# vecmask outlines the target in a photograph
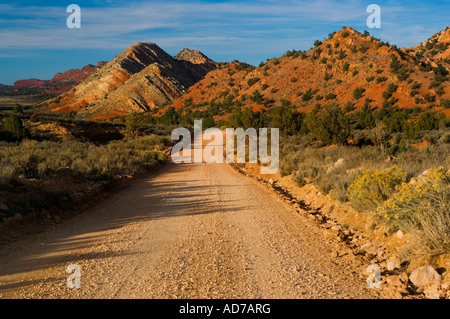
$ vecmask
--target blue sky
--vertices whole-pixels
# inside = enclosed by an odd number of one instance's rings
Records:
[[[185,47],[200,50],[215,61],[225,62],[236,59],[255,65],[269,58],[279,56],[292,49],[310,49],[316,39],[325,39],[331,32],[340,30],[344,26],[350,26],[361,32],[367,29],[374,36],[402,47],[410,47],[426,40],[433,34],[450,26],[450,0],[432,1],[390,1],[326,0],[314,1],[298,0],[278,1],[272,0],[250,1],[177,0],[167,1],[148,1],[84,0],[10,1],[0,0],[0,84],[12,84],[16,80],[28,78],[49,79],[56,73],[72,68],[79,68],[87,64],[95,64],[101,60],[110,60],[135,42],[154,42],[173,56]],[[372,3],[380,5],[382,12],[382,29],[368,29],[366,22],[368,15],[365,8]],[[67,6],[73,3],[81,7],[81,29],[68,29],[65,21],[69,15],[66,11]]]

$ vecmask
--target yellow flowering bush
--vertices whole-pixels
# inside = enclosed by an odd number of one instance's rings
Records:
[[[398,167],[394,165],[394,166],[386,170],[366,171],[357,178],[354,183],[350,185],[348,190],[350,195],[350,199],[353,206],[360,211],[373,211],[391,197],[397,187],[406,181],[407,174]]]
[[[376,211],[376,215],[388,224],[394,230],[400,228],[406,224],[413,227],[420,227],[420,223],[417,218],[425,214],[429,214],[430,210],[434,209],[438,206],[438,202],[442,200],[442,195],[450,191],[450,174],[442,168],[431,170],[426,174],[421,176],[408,183],[403,183],[397,190],[393,196],[386,201]]]

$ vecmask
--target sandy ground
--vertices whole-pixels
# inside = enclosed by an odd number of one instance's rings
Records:
[[[0,298],[265,298],[380,298],[376,290],[367,288],[365,280],[355,272],[354,265],[344,259],[330,258],[331,249],[319,231],[308,225],[307,218],[299,215],[276,195],[261,184],[240,174],[227,164],[185,164],[177,165],[170,163],[148,176],[137,180],[133,184],[90,209],[69,219],[42,233],[0,246]],[[67,288],[67,266],[77,264],[81,270],[81,289]]]

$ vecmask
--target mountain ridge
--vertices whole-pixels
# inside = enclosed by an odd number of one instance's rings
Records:
[[[314,47],[307,51],[289,51],[283,56],[262,62],[259,67],[244,67],[245,63],[232,63],[211,72],[179,99],[170,105],[176,109],[206,110],[211,104],[227,105],[232,104],[243,107],[250,107],[255,111],[283,105],[307,112],[321,108],[334,102],[343,108],[360,109],[365,106],[380,108],[386,105],[405,107],[420,107],[439,106],[442,101],[450,98],[450,87],[447,76],[436,75],[443,70],[436,70],[438,64],[412,56],[406,52],[371,36],[367,33],[362,34],[351,28],[344,28],[322,41],[317,40]],[[190,101],[187,107],[185,101]]]
[[[176,58],[171,56],[154,43],[148,43],[138,42],[129,47],[72,90],[40,106],[40,110],[49,110],[59,112],[76,111],[81,118],[107,119],[136,111],[149,111],[154,108],[170,102],[181,95],[187,88],[195,83],[208,72],[215,67],[215,63],[207,58],[199,63],[195,64],[180,57]],[[192,51],[193,55],[198,57],[199,53]],[[185,56],[189,51],[184,51]]]
[[[379,108],[384,106],[413,107],[438,107],[450,97],[447,61],[437,54],[447,52],[450,27],[444,30],[415,48],[400,49],[370,35],[367,31],[361,33],[349,27],[345,27],[321,41],[317,40],[312,49],[305,51],[288,51],[283,56],[267,60],[256,67],[241,62],[215,63],[198,51],[184,49],[172,57],[154,43],[136,43],[124,51],[102,68],[72,90],[40,106],[41,110],[61,112],[76,111],[79,118],[100,119],[112,119],[135,112],[156,112],[160,114],[168,108],[202,110],[213,104],[226,105],[215,117],[220,118],[231,113],[233,107],[250,107],[254,110],[267,109],[276,106],[286,106],[307,112],[322,108],[331,103],[350,110],[366,107]],[[436,45],[442,52],[428,54]],[[434,45],[426,44],[433,41]]]

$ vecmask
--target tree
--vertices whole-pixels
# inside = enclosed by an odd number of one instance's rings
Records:
[[[439,129],[439,123],[436,117],[433,113],[429,112],[423,112],[419,117],[417,121],[416,128],[420,131],[434,130]]]
[[[161,117],[160,120],[162,124],[167,125],[174,125],[179,124],[179,114],[176,112],[174,107],[169,107],[166,111]]]
[[[1,128],[1,132],[3,136],[6,140],[13,141],[20,141],[25,138],[28,134],[27,130],[23,124],[21,117],[23,113],[22,109],[21,109],[20,105],[16,104],[9,116],[5,121]]]
[[[241,114],[241,122],[244,130],[245,129],[252,128],[256,128],[258,125],[258,120],[256,115],[253,111],[251,107],[245,107]]]
[[[231,128],[238,128],[242,127],[242,123],[241,119],[242,115],[242,112],[240,107],[236,107],[233,111],[233,112],[228,119],[228,126]]]
[[[385,123],[381,121],[376,122],[376,126],[373,130],[373,137],[374,141],[380,148],[383,153],[385,152],[385,145],[388,141],[388,137],[387,128]]]
[[[356,118],[356,121],[353,127],[357,130],[362,130],[371,128],[375,127],[375,120],[373,116],[371,111],[370,106],[367,102],[362,109],[361,111],[355,113],[354,117]]]
[[[305,115],[293,109],[290,109],[282,106],[274,108],[269,111],[269,116],[271,124],[271,127],[280,129],[281,134],[286,135],[291,135],[298,134],[300,130],[302,125],[303,119]]]
[[[341,109],[335,102],[325,107],[323,114],[320,115],[315,118],[316,119],[309,117],[308,130],[319,140],[327,144],[342,144],[346,143],[348,138],[350,135],[350,129],[349,120],[347,116],[343,113]]]
[[[203,124],[202,122],[203,128],[205,128],[206,129],[215,127],[216,124],[214,119],[212,115],[208,115],[207,117],[203,118]]]
[[[126,136],[134,139],[138,137],[139,136],[140,124],[140,114],[136,112],[135,112],[131,114],[126,118]]]

